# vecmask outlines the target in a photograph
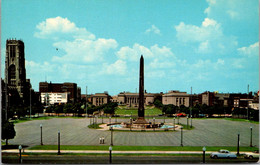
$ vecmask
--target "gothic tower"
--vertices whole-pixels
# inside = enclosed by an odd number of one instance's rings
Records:
[[[24,45],[23,41],[19,40],[7,40],[6,43],[6,49],[5,68],[5,82],[8,86],[8,90],[10,90],[9,94],[10,96],[11,91],[17,91],[21,100],[23,100],[23,102],[25,102],[29,90],[26,81],[25,59],[24,54]]]

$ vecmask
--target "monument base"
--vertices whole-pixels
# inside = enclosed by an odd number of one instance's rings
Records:
[[[134,122],[132,123],[135,124],[150,124],[143,118],[145,117],[138,117],[138,119]]]

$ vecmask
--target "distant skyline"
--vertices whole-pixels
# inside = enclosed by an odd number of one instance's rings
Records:
[[[54,83],[73,82],[78,84],[84,94],[88,85],[88,93],[101,93],[107,90],[111,96],[124,91],[134,92],[138,91],[139,81],[139,56],[144,55],[144,88],[150,93],[178,90],[190,93],[190,88],[193,87],[193,93],[201,93],[205,91],[215,91],[227,93],[237,92],[246,93],[248,83],[251,91],[256,92],[259,88],[259,0],[166,0],[162,1],[156,0],[147,1],[143,0],[114,0],[110,1],[80,0],[75,1],[67,0],[2,0],[1,5],[1,74],[4,79],[5,59],[5,47],[7,39],[22,39],[25,45],[26,77],[31,80],[32,88],[39,91],[39,82],[50,81]]]

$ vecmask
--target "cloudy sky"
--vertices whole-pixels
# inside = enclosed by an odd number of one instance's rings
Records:
[[[107,91],[112,95],[125,91],[133,92],[138,91],[139,61],[141,53],[144,57],[145,69],[145,89],[149,92],[165,92],[171,90],[177,90],[189,92],[192,86],[194,94],[206,91],[230,92],[247,92],[247,85],[250,84],[250,91],[257,91],[259,86],[259,11],[258,0],[148,0],[98,0],[79,0],[75,1],[69,0],[2,0],[1,23],[1,48],[2,78],[4,71],[5,45],[7,39],[14,38],[23,40],[25,44],[26,72],[28,77],[31,81],[33,88],[38,91],[40,82],[47,80],[54,83],[75,82],[82,88],[84,94],[88,85],[88,93],[95,93]]]

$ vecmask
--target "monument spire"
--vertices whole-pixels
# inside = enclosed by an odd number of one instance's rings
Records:
[[[144,118],[144,62],[143,55],[141,55],[140,62],[140,68],[139,83],[139,101],[138,114],[138,118]]]

